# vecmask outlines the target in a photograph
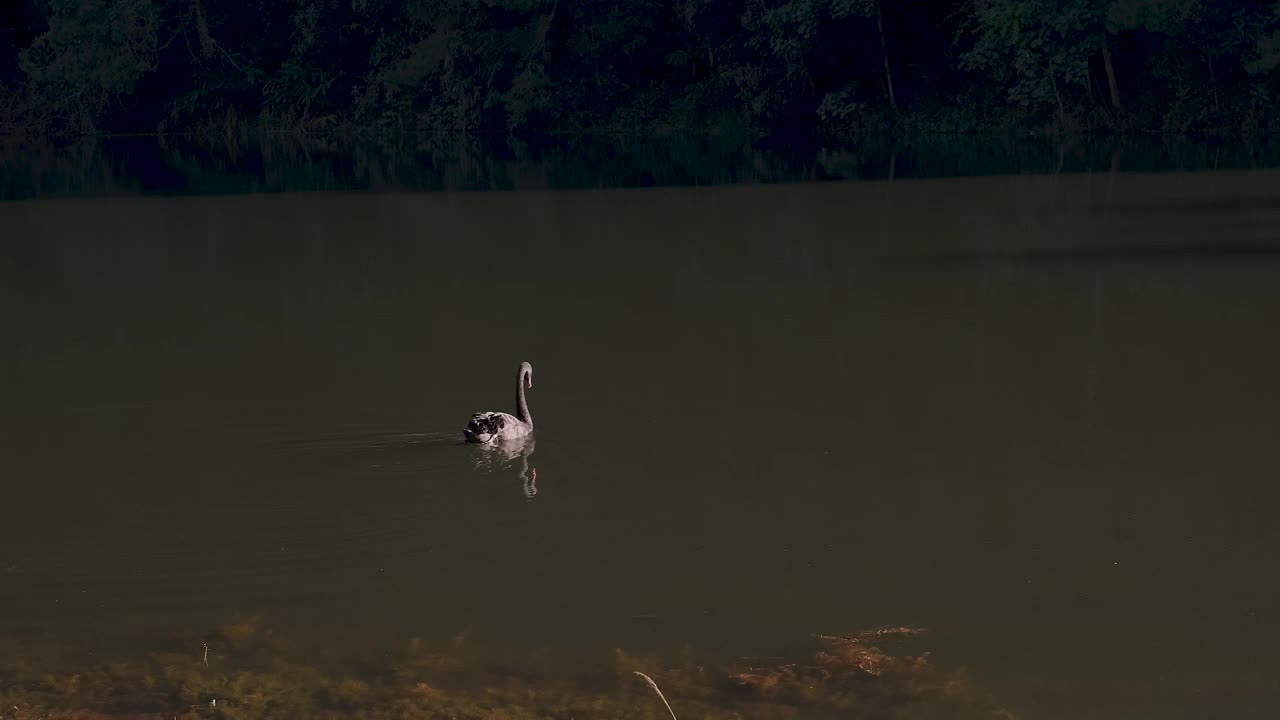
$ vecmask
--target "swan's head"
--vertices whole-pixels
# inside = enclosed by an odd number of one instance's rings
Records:
[[[520,369],[520,376],[525,382],[527,388],[532,388],[532,379],[533,369],[530,363],[526,362],[522,362]]]

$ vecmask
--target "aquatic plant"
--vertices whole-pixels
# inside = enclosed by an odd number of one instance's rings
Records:
[[[882,629],[850,634],[816,636],[822,646],[809,658],[712,666],[694,661],[691,651],[674,662],[655,655],[640,657],[616,649],[612,662],[586,674],[561,671],[545,652],[521,659],[469,648],[460,640],[434,647],[414,639],[396,651],[359,656],[323,653],[274,632],[259,618],[248,618],[200,635],[170,639],[167,649],[91,661],[43,660],[31,650],[0,656],[0,720],[66,717],[88,720],[104,718],[233,718],[239,720],[318,717],[357,717],[372,720],[447,718],[454,720],[518,720],[608,717],[623,720],[656,720],[661,711],[636,697],[637,684],[658,696],[672,720],[678,720],[672,703],[682,706],[682,714],[709,720],[769,720],[817,715],[868,718],[993,718],[1005,716],[998,706],[959,675],[934,668],[925,654],[910,656],[888,654],[872,643],[918,633],[913,629]]]

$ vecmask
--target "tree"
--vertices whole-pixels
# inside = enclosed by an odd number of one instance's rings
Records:
[[[1090,79],[1089,58],[1095,50],[1103,51],[1113,101],[1118,107],[1119,97],[1106,40],[1107,3],[1091,0],[976,0],[975,5],[975,45],[962,59],[963,66],[970,70],[989,74],[1006,88],[1009,100],[1030,111],[1049,104],[1056,108],[1059,122],[1067,120],[1067,105],[1087,96]]]
[[[416,114],[421,122],[441,129],[464,130],[520,126],[547,102],[547,81],[544,69],[547,36],[558,6],[557,0],[447,0],[443,2],[413,0],[405,6],[396,30],[381,37],[370,49],[369,72],[356,90],[366,114],[385,107]]]
[[[158,10],[153,0],[52,0],[49,5],[48,29],[20,54],[20,65],[42,97],[61,110],[69,121],[90,125],[107,112],[111,103],[129,94],[144,75],[154,70],[157,47]]]

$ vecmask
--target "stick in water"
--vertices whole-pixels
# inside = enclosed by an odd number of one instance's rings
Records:
[[[670,705],[662,692],[653,679],[644,673],[637,671],[633,671],[635,675],[641,677],[647,684],[658,696],[663,702],[674,720],[678,720]]]

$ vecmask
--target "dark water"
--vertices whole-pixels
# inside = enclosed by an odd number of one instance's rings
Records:
[[[407,136],[380,142],[333,141],[322,137],[274,134],[228,138],[141,137],[88,140],[67,145],[0,145],[0,200],[82,196],[195,195],[304,191],[370,191],[379,192],[636,188],[883,179],[906,179],[1095,172],[1177,172],[1280,168],[1280,142],[1264,137],[1247,142],[1226,139],[1204,144],[1174,137],[1099,139],[1057,142],[1041,138],[917,138],[909,142],[871,139],[854,143],[818,142],[804,138],[754,139],[724,135],[623,136],[605,135],[555,135],[527,141],[496,137]]]
[[[726,655],[780,652],[819,632],[840,632],[888,623],[926,626],[937,663],[966,669],[1028,717],[1271,717],[1280,707],[1275,648],[1280,645],[1276,437],[1280,422],[1280,174],[1261,172],[1115,174],[628,190],[485,193],[333,193],[35,201],[0,204],[0,479],[0,631],[98,652],[152,633],[191,631],[257,612],[299,632],[341,633],[371,644],[468,632],[491,645],[591,652],[696,646]],[[533,452],[504,459],[458,442],[473,410],[512,410],[515,370],[524,359],[536,368],[530,402],[538,430]]]

